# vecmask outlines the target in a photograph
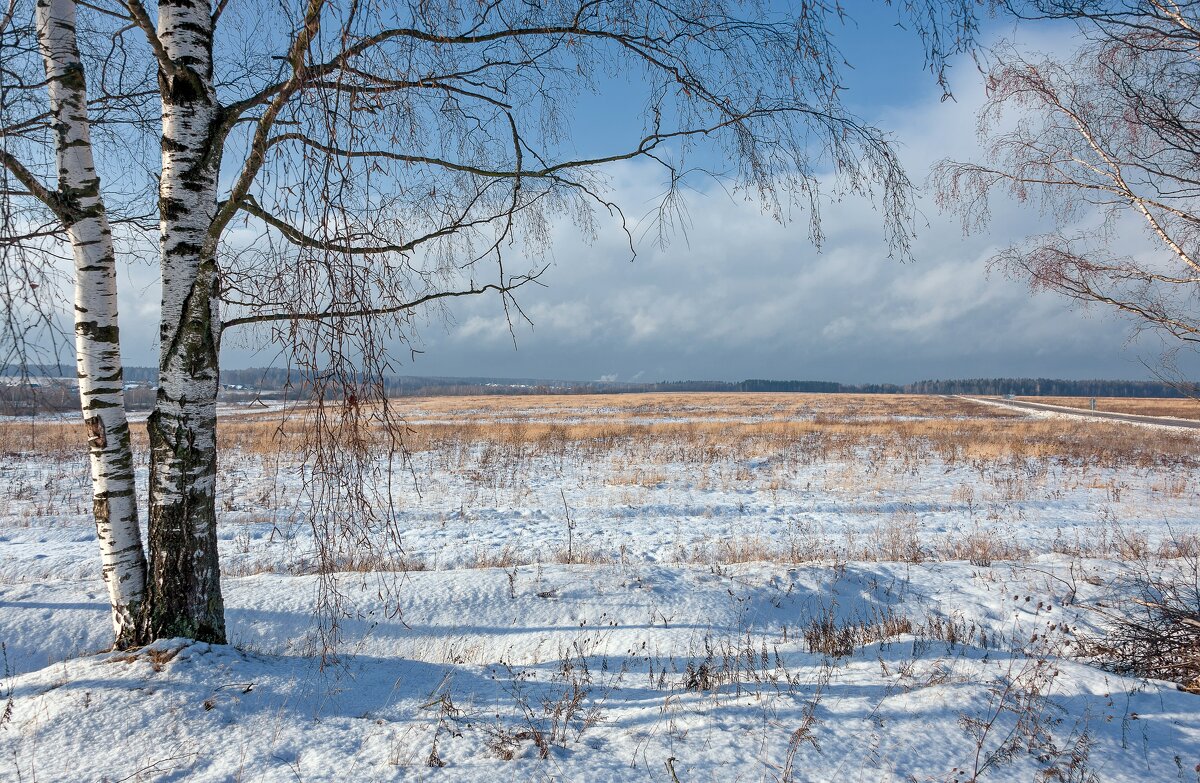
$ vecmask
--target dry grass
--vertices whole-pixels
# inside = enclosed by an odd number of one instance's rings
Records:
[[[430,398],[398,401],[393,406],[407,423],[398,434],[410,453],[437,453],[447,466],[460,467],[471,450],[473,467],[487,474],[538,457],[592,459],[605,456],[625,463],[622,482],[650,487],[664,479],[654,464],[666,461],[705,465],[727,460],[776,459],[804,463],[849,457],[866,448],[868,460],[923,461],[932,455],[947,463],[988,463],[1051,460],[1091,466],[1196,466],[1200,458],[1200,440],[1190,433],[1150,430],[1116,423],[1036,419],[959,399],[927,396],[760,394],[696,394]],[[278,456],[299,453],[312,421],[303,410],[289,414],[251,414],[222,418],[218,431],[222,447],[249,454]],[[82,424],[53,422],[0,422],[0,457],[78,455],[86,442]],[[145,428],[134,424],[134,447],[145,449]],[[391,436],[378,427],[373,446],[385,447]]]
[[[826,415],[837,417],[892,416],[944,417],[949,416],[1005,416],[1007,412],[986,410],[958,398],[927,395],[878,395],[779,393],[655,393],[608,395],[548,395],[406,398],[392,402],[409,418],[455,416],[465,413],[545,418],[567,418],[582,415],[593,421],[601,417],[622,418],[713,417],[787,419]]]
[[[17,458],[23,455],[35,455],[51,457],[63,457],[79,453],[86,445],[86,436],[82,423],[74,424],[55,422],[31,421],[0,421],[0,460]]]
[[[1189,433],[1152,431],[1120,424],[1039,419],[959,399],[928,396],[757,394],[697,394],[431,398],[399,401],[393,407],[407,423],[400,434],[405,448],[413,453],[440,452],[453,462],[465,449],[484,448],[481,469],[534,457],[565,456],[568,451],[590,458],[608,455],[629,465],[624,482],[647,487],[661,479],[650,463],[628,461],[646,455],[651,445],[658,461],[710,464],[719,460],[807,456],[806,462],[851,456],[856,449],[871,448],[880,459],[937,457],[949,463],[1052,459],[1103,466],[1191,464],[1200,456],[1200,441]],[[285,419],[278,414],[262,414],[223,421],[220,430],[222,445],[260,454],[294,451],[302,441],[310,420],[302,411]],[[380,446],[388,436],[378,432]]]
[[[1017,561],[1031,556],[1024,544],[1001,532],[1005,514],[1020,513],[1020,504],[1031,499],[1054,499],[1056,493],[1085,489],[1099,502],[1120,510],[1125,483],[1096,469],[1154,471],[1148,489],[1171,502],[1191,495],[1200,462],[1200,438],[1195,433],[1062,418],[1036,418],[955,398],[907,396],[756,394],[662,394],[656,395],[441,398],[394,401],[408,423],[399,434],[423,480],[453,477],[456,505],[468,512],[474,504],[525,503],[533,485],[562,476],[633,507],[674,491],[734,490],[785,504],[818,492],[844,501],[883,496],[902,498],[914,475],[957,468],[966,475],[944,493],[945,510],[961,512],[975,532],[939,538],[921,535],[919,515],[903,510],[883,514],[855,540],[830,540],[819,531],[799,530],[780,537],[751,531],[718,541],[681,544],[673,558],[683,562],[874,560],[920,562],[924,560]],[[83,426],[65,422],[0,422],[0,494],[21,502],[24,515],[40,515],[67,509],[82,514],[89,500]],[[290,414],[256,413],[221,419],[223,512],[272,520],[291,499],[278,495],[272,477],[301,466],[313,419],[310,410]],[[620,559],[610,548],[578,543],[572,551],[479,550],[464,566],[509,568],[540,560],[599,562]],[[1156,543],[1114,527],[1095,540],[1056,542],[1054,550],[1079,556],[1115,554],[1133,560],[1170,556]],[[439,562],[342,562],[342,571],[439,568]],[[368,429],[363,447],[369,464],[386,454],[390,434],[377,427]],[[47,490],[66,472],[82,481],[59,500]],[[145,427],[134,424],[134,441],[145,460]],[[4,475],[4,469],[21,462],[36,463]],[[1191,539],[1177,548],[1189,551],[1197,546]],[[43,496],[57,507],[36,505]]]
[[[1200,419],[1200,400],[1191,399],[1133,398],[1102,398],[1096,398],[1096,409],[1103,412],[1191,419]],[[1089,410],[1091,397],[1018,397],[1017,400]]]
[[[965,533],[951,533],[920,538],[917,520],[904,512],[881,520],[870,535],[835,538],[811,531],[784,539],[755,535],[736,536],[676,548],[673,559],[678,562],[722,565],[757,562],[771,562],[792,565],[817,562],[829,563],[860,562],[904,562],[908,563],[966,561],[985,568],[1000,563],[1019,563],[1033,561],[1043,551],[1013,537],[1011,531],[982,526]],[[1172,560],[1200,557],[1200,535],[1188,532],[1153,541],[1142,531],[1113,523],[1090,532],[1086,539],[1053,542],[1049,550],[1075,558],[1115,558],[1126,562],[1157,563]],[[588,562],[617,562],[617,557],[608,557]]]

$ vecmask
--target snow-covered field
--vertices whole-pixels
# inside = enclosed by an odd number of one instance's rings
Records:
[[[237,419],[222,456],[221,551],[231,647],[167,642],[133,653],[103,653],[110,630],[95,544],[84,458],[58,446],[26,446],[10,431],[0,456],[0,630],[5,666],[0,686],[0,780],[567,780],[734,781],[1200,780],[1200,698],[1164,681],[1118,676],[1075,654],[1134,599],[1139,577],[1189,573],[1200,523],[1196,495],[1200,434],[1112,423],[1039,418],[962,400],[784,395],[618,396],[407,402],[409,461],[366,460],[366,491],[381,496],[391,478],[392,516],[373,523],[322,518],[342,535],[324,543],[346,570],[332,582],[314,573],[319,555],[309,515],[321,466],[261,441],[278,421]],[[322,662],[322,625],[313,615],[322,587],[337,589],[337,660]]]

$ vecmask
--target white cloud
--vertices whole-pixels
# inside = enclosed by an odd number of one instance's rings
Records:
[[[826,340],[832,342],[841,341],[855,334],[857,330],[857,324],[855,320],[846,316],[839,316],[825,325],[821,330],[821,336]]]
[[[689,200],[692,226],[687,240],[663,250],[647,247],[631,265],[615,231],[588,247],[561,231],[557,256],[571,260],[557,263],[542,280],[550,287],[530,293],[524,302],[536,328],[519,330],[517,355],[505,351],[504,366],[524,368],[507,374],[594,378],[596,368],[618,361],[629,369],[651,367],[664,378],[804,377],[900,381],[929,376],[1038,374],[1143,375],[1122,352],[1127,326],[1102,313],[1075,313],[1060,298],[1032,295],[1024,285],[987,272],[987,258],[1007,239],[1035,231],[1039,220],[1012,205],[997,204],[990,234],[964,237],[957,222],[927,207],[929,224],[916,240],[912,264],[889,259],[875,211],[861,201],[848,199],[824,209],[826,244],[819,253],[810,245],[804,225],[781,226],[745,202],[732,201],[715,187]],[[498,327],[495,302],[475,301],[462,307],[461,325],[442,346],[434,346],[411,371],[499,371],[499,367],[470,347]],[[653,172],[627,165],[619,175],[625,204],[651,189]],[[971,137],[969,128],[952,129],[939,119],[930,124],[952,135]],[[951,103],[950,114],[970,126],[973,116]]]

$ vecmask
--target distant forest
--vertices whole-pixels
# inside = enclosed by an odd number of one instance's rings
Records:
[[[701,381],[667,382],[644,385],[639,391],[709,391],[895,394],[959,394],[1037,396],[1073,396],[1174,398],[1194,396],[1194,389],[1153,381],[1103,380],[1071,380],[1036,378],[986,378],[984,379],[924,380],[902,385],[892,384],[849,384],[815,381],[786,381],[755,379],[729,383]]]
[[[393,376],[384,383],[387,394],[394,397],[413,396],[634,393],[659,392],[779,392],[889,394],[967,394],[992,395],[1174,398],[1196,396],[1196,389],[1155,381],[1103,380],[1072,380],[1037,378],[990,378],[943,380],[924,380],[906,384],[846,384],[824,381],[750,379],[738,382],[708,381],[682,381],[641,383],[476,377],[429,377]],[[259,397],[266,399],[285,397],[293,399],[307,397],[310,377],[298,371],[277,368],[225,369],[220,373],[225,398]],[[149,407],[154,402],[151,390],[157,383],[157,369],[146,367],[125,367],[125,384],[142,388],[131,389],[130,400],[137,407]],[[40,379],[74,377],[73,366],[43,366],[20,368],[8,366],[0,369],[0,377],[15,379],[23,375],[45,387],[49,385]],[[0,389],[0,402],[16,402],[22,384],[11,382]],[[57,405],[74,406],[74,396],[42,394],[43,402],[50,396],[63,397]]]

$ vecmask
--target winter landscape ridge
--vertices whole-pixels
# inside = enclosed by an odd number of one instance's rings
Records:
[[[0,422],[0,634],[5,658],[0,693],[0,781],[612,780],[685,781],[1193,781],[1200,775],[1200,714],[1187,682],[1138,675],[1126,624],[1147,622],[1145,599],[1156,588],[1196,589],[1199,523],[1195,508],[1200,432],[1006,408],[1001,401],[952,397],[777,394],[634,395],[417,398],[393,402],[406,423],[403,460],[363,443],[356,490],[394,497],[394,515],[372,519],[312,519],[318,470],[346,469],[305,460],[307,413],[225,412],[221,424],[219,544],[230,645],[163,640],[137,650],[110,653],[112,627],[95,551],[90,483],[77,424]],[[1146,412],[1186,416],[1189,400],[1149,403]],[[338,574],[317,574],[320,557],[338,558]],[[137,442],[139,485],[147,481],[144,445]],[[1100,400],[1100,408],[1131,409],[1137,402]]]

